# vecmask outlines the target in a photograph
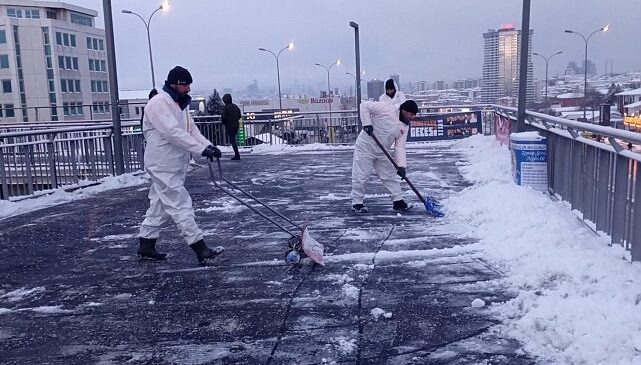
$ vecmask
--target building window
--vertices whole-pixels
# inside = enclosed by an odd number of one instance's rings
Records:
[[[7,68],[9,68],[9,59],[8,55],[4,54],[6,55],[0,55],[0,69]]]
[[[99,44],[99,49],[100,51],[104,51],[104,41],[101,39],[98,40]]]
[[[8,17],[17,18],[22,18],[23,16],[22,11],[21,9],[11,8],[7,8],[7,15]]]
[[[61,92],[67,92],[67,86],[66,79],[61,79],[60,82],[61,88]]]
[[[70,43],[71,47],[76,47],[76,36],[73,34],[68,35],[70,36]]]
[[[89,70],[91,71],[95,71],[94,66],[94,60],[92,59],[88,59],[89,65]]]
[[[60,32],[56,32],[56,44],[62,46],[62,33]]]
[[[11,80],[3,80],[1,81],[2,85],[2,92],[5,93],[11,93],[12,91],[12,89]]]
[[[77,13],[72,12],[71,15],[70,19],[71,23],[87,26],[92,26],[92,18],[88,16]]]
[[[39,9],[25,9],[24,12],[25,14],[25,18],[35,19],[39,19],[40,18]]]
[[[53,10],[47,10],[46,15],[48,19],[57,19],[57,15],[55,11]]]
[[[65,62],[64,56],[58,56],[58,61],[59,69],[65,69],[64,60]]]
[[[81,91],[80,84],[80,80],[74,80],[75,86],[75,88],[76,92],[80,93]]]
[[[75,70],[79,70],[78,58],[76,57],[72,57],[72,62],[74,71]]]
[[[71,57],[69,56],[65,56],[65,69],[72,69],[72,64]]]
[[[70,46],[69,34],[68,33],[64,33],[62,34],[63,36],[63,45],[66,46]]]
[[[6,43],[6,31],[2,29],[0,29],[0,44]]]
[[[5,117],[9,118],[11,117],[15,117],[14,104],[4,104],[5,113]]]
[[[102,60],[100,60],[100,65],[101,69],[100,69],[101,71],[106,72],[106,61]]]

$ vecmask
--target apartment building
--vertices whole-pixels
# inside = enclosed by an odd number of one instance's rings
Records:
[[[502,98],[514,98],[518,97],[519,74],[519,59],[521,40],[521,30],[516,30],[511,24],[507,24],[496,30],[489,30],[483,34],[484,40],[484,59],[482,73],[481,88],[482,102],[487,103],[495,103]],[[526,99],[529,103],[534,101],[533,72],[533,67],[531,59],[531,50],[533,30],[530,30],[529,39],[527,70],[527,82]]]
[[[105,35],[104,30],[94,27],[97,11],[61,2],[18,0],[3,0],[0,5],[0,123],[89,119],[110,117],[110,86],[108,80]]]

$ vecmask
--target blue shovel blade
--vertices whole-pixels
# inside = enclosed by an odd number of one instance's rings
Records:
[[[443,217],[444,215],[440,208],[442,207],[440,203],[437,201],[427,196],[425,199],[424,203],[427,213],[435,217]]]

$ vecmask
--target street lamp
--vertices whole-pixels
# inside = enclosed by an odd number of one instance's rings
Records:
[[[319,66],[325,69],[327,73],[327,80],[328,96],[330,99],[329,108],[330,116],[331,118],[331,108],[333,100],[333,97],[331,97],[330,76],[330,71],[334,66],[338,66],[341,62],[339,58],[337,61],[333,63],[328,67],[319,63],[315,63],[316,66]]]
[[[152,18],[157,12],[161,10],[164,12],[169,10],[169,3],[166,1],[160,5],[157,9],[152,12],[147,21],[140,15],[132,11],[128,10],[122,10],[122,13],[134,15],[141,19],[145,26],[146,27],[148,43],[149,54],[151,69],[152,85],[152,89],[156,87],[155,80],[153,61],[152,50],[150,36],[150,23]]]
[[[588,43],[591,37],[595,34],[602,31],[607,32],[610,26],[606,25],[606,26],[594,31],[587,37],[580,33],[572,30],[566,30],[563,32],[568,33],[575,34],[579,36],[584,40],[585,44],[584,72],[584,98],[583,113],[583,117],[584,121],[587,121],[586,115],[587,99],[587,71],[588,49]]]
[[[548,98],[548,70],[549,62],[553,57],[562,53],[564,51],[560,51],[556,53],[546,58],[546,57],[538,53],[534,52],[532,54],[540,57],[544,59],[545,63],[545,100],[546,106],[547,108]]]
[[[356,86],[358,89],[358,81],[362,82],[363,80],[361,78],[357,78],[354,74],[350,72],[346,72],[346,74],[351,76],[354,80]],[[363,70],[362,72],[361,70],[361,75],[365,75],[365,70]]]
[[[281,88],[280,84],[279,63],[279,57],[283,51],[287,50],[291,50],[295,47],[292,41],[288,45],[279,50],[277,54],[273,52],[270,50],[263,48],[258,48],[259,51],[262,51],[267,52],[273,55],[276,60],[277,74],[278,85],[279,103],[279,110],[282,110],[282,105]]]

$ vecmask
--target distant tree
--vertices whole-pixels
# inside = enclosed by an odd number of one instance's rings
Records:
[[[206,105],[206,111],[207,115],[221,115],[224,104],[217,90],[214,89],[212,94],[208,97]]]

